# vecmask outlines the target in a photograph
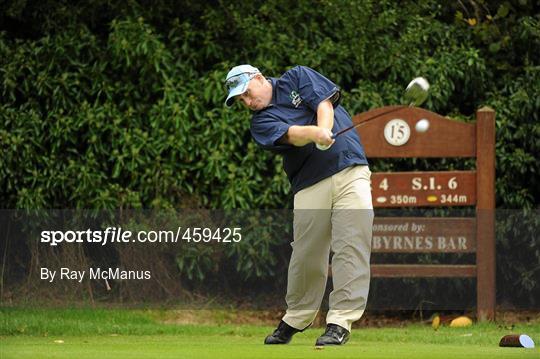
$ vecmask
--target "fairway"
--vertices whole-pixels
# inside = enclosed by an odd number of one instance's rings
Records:
[[[7,358],[538,358],[539,349],[501,348],[497,344],[501,336],[510,332],[504,325],[482,324],[467,328],[452,328],[444,327],[435,332],[427,325],[413,325],[395,328],[364,328],[354,330],[350,341],[344,347],[327,347],[321,350],[315,348],[313,344],[322,331],[320,327],[295,335],[291,344],[283,346],[266,346],[262,344],[264,337],[274,328],[266,326],[225,324],[207,325],[166,324],[155,318],[165,318],[168,312],[118,310],[1,310],[2,328],[0,358]],[[540,323],[529,323],[515,326],[512,332],[526,332],[538,343],[540,336]]]
[[[2,358],[207,358],[436,358],[537,358],[539,353],[538,349],[530,350],[511,348],[500,348],[495,344],[490,346],[460,343],[457,339],[455,344],[435,344],[391,342],[391,335],[386,334],[384,340],[365,342],[357,335],[343,347],[329,347],[318,351],[313,345],[319,331],[313,330],[294,339],[294,343],[284,346],[264,346],[260,337],[241,337],[229,335],[201,337],[174,335],[102,337],[91,336],[85,337],[66,337],[64,344],[55,344],[53,338],[25,337],[2,338]]]

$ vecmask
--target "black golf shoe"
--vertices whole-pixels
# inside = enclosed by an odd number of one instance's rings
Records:
[[[318,338],[316,342],[316,346],[333,345],[343,345],[348,341],[350,334],[348,330],[338,325],[334,324],[328,324],[325,333]]]
[[[301,332],[304,330],[299,330],[295,328],[290,326],[282,320],[277,327],[273,333],[274,334],[268,335],[265,339],[264,344],[288,344],[291,340],[293,335],[299,332]]]

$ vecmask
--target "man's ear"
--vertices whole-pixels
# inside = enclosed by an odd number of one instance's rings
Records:
[[[255,75],[255,77],[258,81],[262,83],[265,79],[265,77],[261,74],[259,73]]]

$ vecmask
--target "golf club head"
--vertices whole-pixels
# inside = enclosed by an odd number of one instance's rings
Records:
[[[410,106],[419,106],[424,103],[427,98],[428,94],[429,87],[430,87],[428,82],[425,78],[421,77],[417,77],[410,82],[405,91],[404,98],[406,102]]]

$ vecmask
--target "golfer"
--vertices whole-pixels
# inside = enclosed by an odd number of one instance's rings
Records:
[[[294,240],[291,244],[293,249],[289,265],[286,300],[287,310],[276,330],[265,339],[265,344],[287,344],[294,334],[302,331],[311,325],[319,309],[326,287],[330,254],[334,253],[331,261],[333,289],[330,295],[326,331],[316,340],[316,345],[342,345],[349,339],[352,323],[361,317],[366,306],[370,277],[369,264],[370,260],[373,214],[370,186],[370,172],[360,139],[356,131],[350,131],[333,140],[332,134],[351,125],[352,119],[340,104],[340,90],[335,84],[311,68],[300,66],[292,68],[278,78],[267,78],[256,68],[250,65],[240,65],[231,69],[226,78],[228,94],[225,104],[230,107],[236,99],[253,111],[251,133],[254,139],[262,148],[276,152],[283,156],[285,171],[290,181],[294,195]]]

